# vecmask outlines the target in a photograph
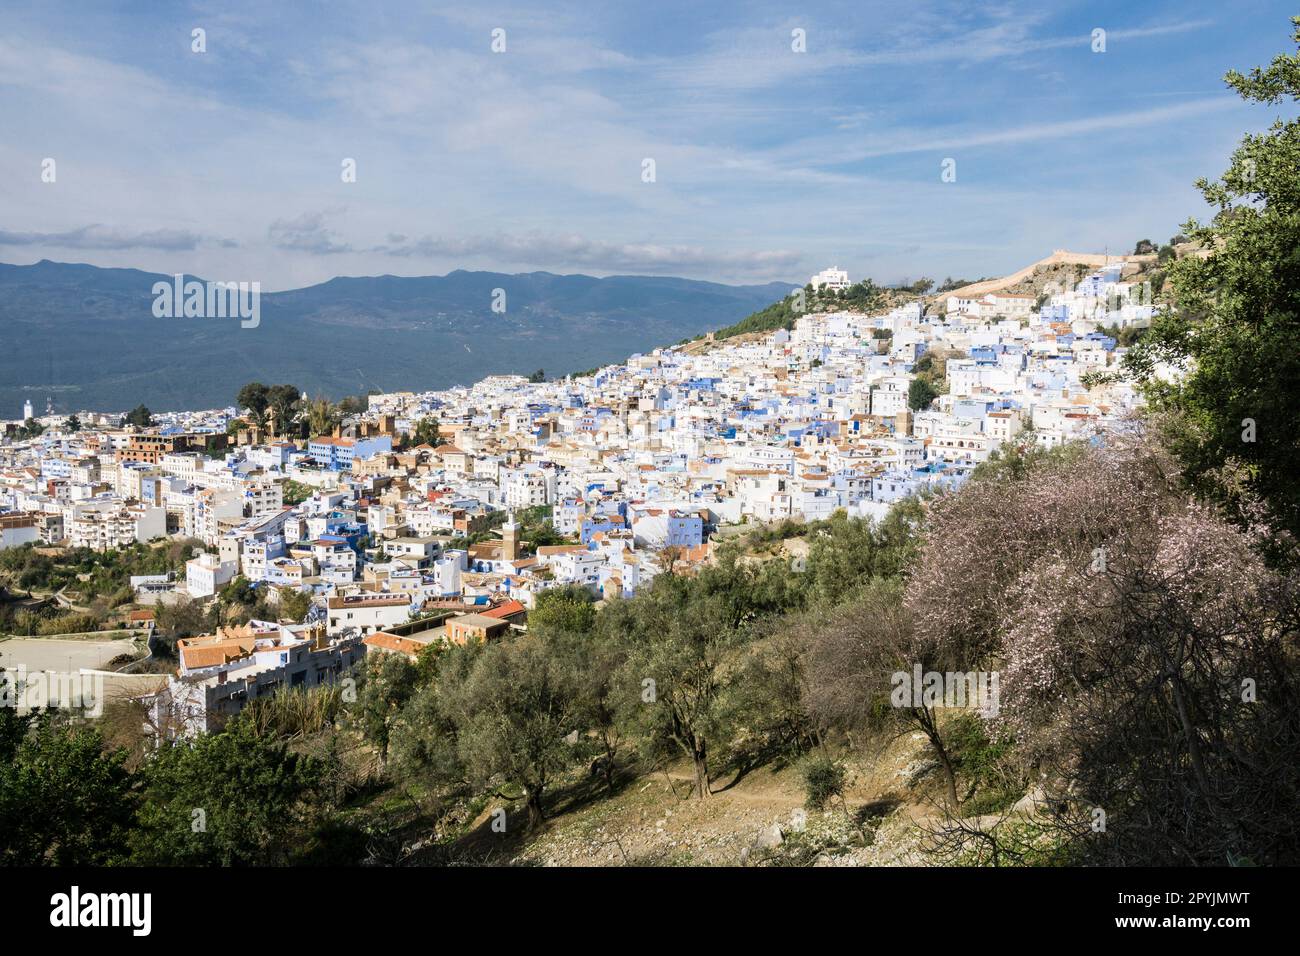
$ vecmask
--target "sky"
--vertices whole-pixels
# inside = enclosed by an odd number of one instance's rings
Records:
[[[677,275],[732,283],[796,281],[832,265],[880,282],[1002,275],[1057,250],[1129,252],[1141,237],[1165,242],[1189,216],[1206,214],[1194,180],[1221,172],[1240,137],[1295,109],[1244,103],[1221,82],[1228,68],[1249,69],[1293,48],[1288,4],[1273,2],[876,2],[817,3],[701,2],[530,4],[365,2],[73,3],[7,0],[0,12],[0,262],[29,263],[45,258],[259,283],[268,291],[305,286],[339,275],[432,275],[460,268],[516,272]]]

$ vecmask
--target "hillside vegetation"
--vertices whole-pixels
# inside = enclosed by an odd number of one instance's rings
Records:
[[[1291,758],[1300,727],[1296,578],[1260,556],[1277,542],[1258,530],[1243,530],[1189,495],[1155,433],[1142,429],[1104,447],[1070,446],[1051,452],[1010,449],[954,494],[901,504],[879,525],[847,518],[762,532],[720,548],[717,560],[690,578],[666,573],[635,597],[594,606],[583,590],[547,591],[530,616],[528,634],[497,643],[428,650],[417,664],[396,655],[371,655],[348,686],[283,694],[252,706],[223,732],[151,753],[139,735],[142,716],[121,709],[94,726],[1,714],[0,813],[6,862],[291,863],[331,862],[880,863],[1285,863],[1300,860],[1300,772]],[[897,693],[897,676],[923,673],[1000,673],[1000,706],[992,713]],[[48,782],[31,769],[75,752],[75,777]],[[178,825],[194,808],[208,808],[206,833]],[[104,809],[74,814],[32,812],[46,802]],[[226,782],[235,775],[250,782],[232,804]],[[1252,675],[1259,692],[1243,696],[1239,675]]]
[[[803,314],[838,310],[842,309],[870,313],[884,308],[888,300],[887,293],[868,279],[843,290],[835,290],[824,287],[818,288],[808,285],[735,323],[714,332],[714,340],[723,340],[746,334],[774,332],[781,329],[792,330],[798,317]]]

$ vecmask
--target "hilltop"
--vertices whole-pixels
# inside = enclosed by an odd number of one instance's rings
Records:
[[[1052,281],[1064,272],[1075,273],[1076,269],[1063,267],[1079,267],[1090,270],[1120,262],[1126,263],[1125,275],[1145,270],[1156,263],[1158,257],[1156,253],[1140,255],[1117,255],[1073,252],[1058,249],[1041,259],[1003,277],[987,279],[957,287],[928,297],[930,302],[938,302],[950,296],[975,297],[998,291],[1020,294],[1039,288],[1043,281]]]
[[[1038,297],[1071,286],[1089,271],[1109,264],[1124,263],[1123,278],[1132,281],[1151,280],[1157,295],[1164,279],[1159,254],[1119,255],[1059,250],[1005,276],[986,278],[973,282],[946,283],[937,291],[920,292],[918,288],[878,287],[869,279],[856,283],[848,290],[839,293],[803,287],[807,298],[803,312],[797,310],[790,293],[731,325],[680,344],[684,352],[694,354],[710,350],[716,344],[753,342],[779,329],[792,329],[800,314],[841,311],[871,314],[887,311],[910,302],[920,301],[928,308],[943,312],[948,297],[975,298],[994,292]],[[1177,257],[1188,254],[1195,249],[1190,243],[1171,249]]]

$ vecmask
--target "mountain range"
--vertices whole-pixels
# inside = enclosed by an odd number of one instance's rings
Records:
[[[545,372],[551,376],[594,367],[733,323],[788,293],[795,286],[785,283],[737,286],[672,277],[559,275],[542,272],[515,275],[457,270],[440,277],[340,277],[303,289],[261,294],[258,327],[241,329],[239,318],[162,318],[154,316],[154,283],[172,283],[171,275],[44,260],[30,265],[0,264],[0,419],[17,418],[26,399],[42,414],[49,400],[58,414],[83,410],[122,411],[143,403],[155,411],[229,406],[241,385],[252,380],[293,383],[306,392],[335,398],[368,391],[423,390],[469,384],[489,374]],[[504,312],[493,311],[494,290],[504,290]]]

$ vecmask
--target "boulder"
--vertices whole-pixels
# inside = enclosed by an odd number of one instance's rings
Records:
[[[766,850],[776,849],[782,845],[784,838],[783,832],[779,823],[774,823],[758,832],[753,845],[755,849]]]

